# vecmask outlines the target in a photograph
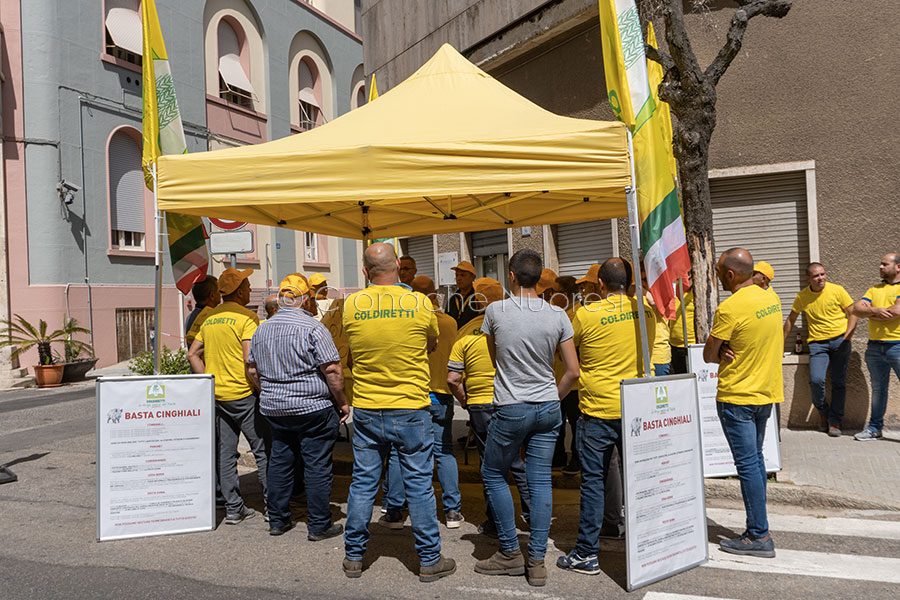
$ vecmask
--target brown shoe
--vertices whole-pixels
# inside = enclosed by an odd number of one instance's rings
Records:
[[[526,565],[526,580],[529,585],[538,587],[546,585],[547,573],[544,560],[538,560],[528,557]]]
[[[523,575],[525,572],[525,560],[520,550],[516,550],[508,553],[499,549],[495,554],[488,558],[477,562],[474,568],[475,572],[487,575]]]
[[[344,558],[342,564],[342,569],[346,577],[351,578],[357,578],[361,577],[362,569],[362,561],[354,561]]]
[[[456,565],[455,560],[441,556],[436,564],[420,567],[419,580],[422,582],[432,582],[455,573],[456,569]]]

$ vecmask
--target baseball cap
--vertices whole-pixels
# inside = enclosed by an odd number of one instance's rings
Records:
[[[754,265],[753,270],[761,273],[767,277],[770,281],[774,280],[774,276],[775,276],[773,267],[767,262],[763,261],[759,261]]]
[[[327,279],[323,274],[319,273],[314,273],[308,277],[308,283],[310,287],[315,287],[325,283],[327,283]]]
[[[488,304],[502,300],[504,293],[503,289],[499,281],[493,278],[487,277],[483,277],[475,280],[473,286],[475,294],[483,296]]]
[[[279,294],[294,297],[298,297],[307,294],[310,290],[310,286],[305,276],[299,273],[295,273],[286,276],[281,282],[279,288]]]
[[[548,289],[555,290],[556,288],[556,280],[558,276],[554,271],[548,268],[542,269],[540,278],[535,287],[536,293],[541,294]]]
[[[255,271],[251,268],[242,271],[234,268],[229,267],[219,276],[218,283],[218,290],[224,295],[230,294],[237,290],[241,283],[251,275]]]
[[[427,295],[435,292],[436,290],[432,279],[424,275],[418,275],[413,280],[411,286],[414,291]]]
[[[599,284],[599,272],[601,265],[596,263],[591,265],[587,273],[576,281],[577,284],[588,282]]]
[[[466,261],[461,261],[458,265],[452,268],[452,270],[457,271],[463,271],[472,273],[473,275],[476,274],[475,268],[470,262]]]

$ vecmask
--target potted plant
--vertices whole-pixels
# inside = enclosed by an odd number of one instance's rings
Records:
[[[89,331],[78,326],[74,317],[65,320],[62,330],[65,336],[64,345],[64,366],[62,382],[66,383],[84,380],[87,372],[94,368],[99,359],[93,355],[93,350],[90,345],[73,338],[73,333],[89,333]],[[83,353],[89,356],[82,357]]]
[[[38,364],[34,366],[35,377],[38,387],[52,387],[61,385],[65,364],[55,362],[52,347],[53,342],[69,342],[72,352],[80,352],[85,349],[90,350],[90,346],[82,342],[70,338],[73,333],[90,333],[85,329],[77,326],[77,322],[73,319],[66,319],[63,328],[48,332],[48,325],[42,318],[36,327],[18,314],[12,320],[4,321],[5,330],[0,331],[0,347],[14,347],[10,358],[14,358],[34,347],[38,349]]]

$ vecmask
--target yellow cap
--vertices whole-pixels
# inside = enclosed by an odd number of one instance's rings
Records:
[[[230,294],[237,290],[243,281],[249,277],[255,271],[251,268],[242,271],[237,269],[229,267],[218,277],[218,288],[221,294],[226,295]]]
[[[475,268],[470,262],[466,261],[461,261],[458,265],[452,268],[452,270],[457,271],[463,271],[472,273],[473,275],[476,274]]]
[[[556,284],[557,274],[552,270],[548,268],[542,269],[540,280],[536,283],[535,289],[538,294],[542,294],[546,290],[556,290]]]
[[[310,290],[310,286],[305,276],[299,273],[295,273],[286,276],[281,282],[279,288],[279,294],[294,297],[298,297],[307,294]]]
[[[576,283],[579,284],[588,282],[596,284],[599,284],[599,272],[601,265],[599,264],[592,264],[588,270],[587,274],[577,280]]]
[[[773,267],[767,262],[763,261],[759,261],[754,265],[753,270],[761,273],[767,277],[770,282],[774,280],[774,276],[775,276]]]
[[[314,273],[308,277],[308,284],[312,287],[316,287],[322,284],[327,283],[327,279],[323,274],[319,273]]]
[[[482,298],[489,304],[503,299],[504,293],[503,289],[499,281],[493,278],[487,277],[483,277],[475,280],[473,286],[475,294]]]
[[[418,275],[413,280],[411,286],[414,291],[427,295],[435,292],[436,290],[432,279],[424,275]]]

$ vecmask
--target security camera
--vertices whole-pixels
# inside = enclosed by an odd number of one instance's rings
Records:
[[[63,180],[58,183],[57,188],[58,194],[66,205],[73,204],[75,194],[81,189],[79,185]]]

